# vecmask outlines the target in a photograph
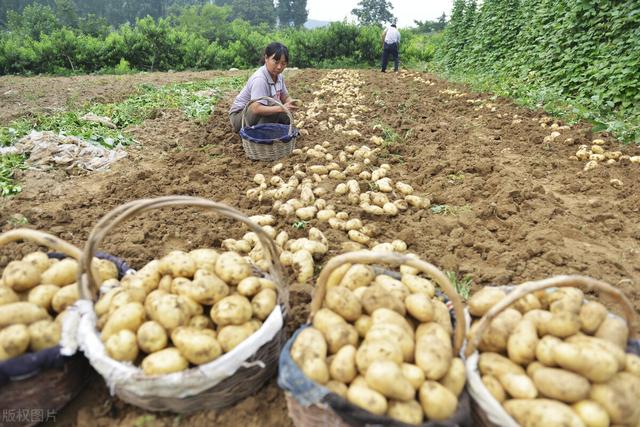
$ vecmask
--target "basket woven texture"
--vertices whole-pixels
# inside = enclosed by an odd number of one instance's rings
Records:
[[[300,329],[287,343],[280,356],[279,385],[285,390],[289,415],[297,427],[333,426],[337,427],[388,426],[398,427],[407,425],[391,418],[382,416],[375,416],[357,407],[306,378],[292,360],[288,351]],[[337,256],[331,259],[320,273],[311,305],[309,321],[302,329],[312,323],[313,317],[321,307],[325,295],[328,278],[335,269],[346,263],[352,263],[397,266],[406,265],[416,268],[431,277],[440,287],[449,301],[449,306],[455,328],[453,347],[454,355],[459,352],[463,343],[466,328],[462,301],[446,276],[436,267],[429,263],[399,254],[367,251],[358,251]],[[461,426],[470,425],[470,415],[469,400],[466,390],[460,394],[458,409],[452,418],[448,420],[422,423],[422,427],[447,426]],[[299,381],[304,382],[305,396],[297,395],[292,385]],[[385,269],[380,272],[394,276],[395,272]],[[345,413],[336,412],[338,407],[346,409]],[[310,400],[315,400],[314,404],[308,404]],[[347,412],[349,419],[344,419]]]
[[[286,332],[282,327],[272,339],[264,344],[234,373],[207,389],[189,396],[177,397],[162,395],[141,395],[130,389],[116,385],[114,393],[127,403],[152,411],[171,411],[179,413],[187,413],[204,409],[216,409],[228,406],[254,393],[268,381],[275,373],[278,355],[286,339]],[[148,210],[170,207],[190,206],[209,210],[244,223],[258,235],[266,256],[271,264],[269,277],[278,285],[278,303],[285,321],[288,310],[288,289],[285,285],[283,270],[278,258],[275,244],[262,228],[240,212],[228,206],[205,199],[185,196],[168,196],[154,199],[137,200],[120,206],[106,215],[96,224],[89,237],[82,258],[79,281],[81,298],[94,302],[99,286],[97,278],[89,268],[89,261],[95,252],[97,247],[111,229],[123,221]],[[188,383],[190,378],[199,374],[202,368],[215,364],[215,360],[204,365],[181,372],[181,381]],[[143,381],[149,378],[141,374],[141,378],[133,381]],[[116,370],[123,364],[116,364]],[[108,358],[105,354],[101,358]]]
[[[242,113],[242,123],[240,132],[243,148],[247,157],[252,160],[273,161],[289,155],[295,147],[295,141],[298,135],[298,130],[293,127],[293,117],[291,113],[284,105],[274,98],[268,97],[260,97],[247,103]],[[246,123],[246,114],[250,105],[261,100],[266,100],[283,108],[288,116],[290,121],[289,125],[271,123],[269,124],[260,124],[250,127],[245,127]]]
[[[487,389],[482,381],[478,367],[479,354],[476,349],[484,332],[494,318],[504,310],[523,296],[534,292],[551,288],[566,287],[577,287],[586,292],[596,291],[611,297],[616,304],[621,307],[625,319],[629,327],[631,337],[628,352],[640,353],[640,343],[637,339],[638,318],[632,305],[622,292],[606,283],[589,277],[576,275],[563,275],[541,280],[524,283],[518,286],[500,287],[508,292],[507,296],[489,310],[481,319],[473,336],[469,337],[465,347],[467,382],[467,387],[472,398],[472,409],[475,425],[483,427],[519,427],[518,423],[513,419]]]

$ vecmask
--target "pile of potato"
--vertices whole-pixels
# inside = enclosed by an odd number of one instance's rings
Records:
[[[612,425],[640,426],[640,357],[625,352],[629,331],[625,321],[609,315],[606,307],[596,301],[586,301],[581,289],[566,287],[553,292],[543,291],[527,295],[495,317],[479,342],[479,369],[484,385],[518,423],[524,426],[540,426],[553,425],[598,427]],[[472,296],[468,303],[468,310],[475,318],[482,316],[495,304],[507,295],[502,289],[487,287]],[[470,331],[470,336],[475,335],[475,324]]]
[[[73,304],[79,297],[76,279],[78,272],[78,262],[71,258],[59,259],[49,258],[45,252],[31,252],[19,260],[12,261],[4,268],[0,282],[0,362],[21,355],[28,351],[36,352],[57,345],[60,340],[62,321],[66,308]],[[102,280],[115,279],[118,275],[118,269],[112,262],[95,258],[94,266]]]
[[[453,354],[451,335],[453,331],[450,315],[446,305],[434,296],[435,290],[431,281],[417,275],[419,271],[407,266],[401,266],[401,280],[386,274],[377,274],[371,266],[360,264],[344,264],[330,274],[322,307],[313,317],[312,325],[302,330],[292,345],[291,357],[307,377],[358,406],[376,415],[385,415],[406,423],[421,424],[425,419],[443,420],[451,417],[456,410],[459,396],[465,385],[465,370],[463,362]]]
[[[220,253],[213,249],[197,249],[190,252],[176,251],[171,252],[159,260],[153,260],[135,273],[124,277],[119,283],[115,280],[105,282],[102,286],[113,287],[95,303],[95,311],[98,318],[98,327],[108,355],[113,359],[126,362],[138,362],[146,375],[159,375],[186,370],[190,365],[199,365],[210,362],[230,351],[260,328],[264,320],[271,314],[277,303],[277,288],[275,283],[265,278],[253,276],[252,264],[234,251]]]

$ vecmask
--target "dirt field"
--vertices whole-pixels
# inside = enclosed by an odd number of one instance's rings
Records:
[[[380,162],[392,164],[391,177],[409,184],[420,194],[430,197],[432,209],[402,211],[397,217],[384,219],[360,213],[361,220],[377,225],[376,241],[385,242],[398,238],[407,242],[410,251],[445,270],[472,275],[475,289],[484,285],[518,283],[562,273],[580,273],[607,281],[625,292],[640,311],[640,165],[623,161],[584,172],[585,162],[569,159],[582,143],[590,146],[594,138],[588,125],[571,126],[552,142],[543,140],[555,129],[540,126],[545,113],[521,108],[508,101],[477,93],[426,74],[400,74],[359,71],[361,97],[354,100],[369,109],[360,113],[359,139],[313,125],[298,141],[298,147],[313,146],[329,140],[333,154],[349,144],[372,146],[370,136],[382,134],[375,124],[391,127],[399,136],[397,141],[382,150]],[[29,227],[48,231],[77,245],[83,245],[94,223],[109,210],[125,202],[139,198],[176,194],[199,196],[226,203],[252,214],[270,212],[270,203],[253,201],[244,196],[257,172],[270,176],[273,163],[251,162],[244,157],[239,137],[230,133],[226,99],[203,126],[186,120],[179,111],[168,111],[128,131],[141,144],[128,150],[130,155],[106,172],[87,174],[62,170],[20,173],[23,192],[11,199],[0,200],[0,226],[3,232],[15,227],[15,215],[27,217]],[[195,426],[290,426],[284,398],[274,381],[232,408],[184,416],[149,414],[111,397],[97,374],[83,394],[58,415],[56,425]],[[240,238],[245,230],[235,222],[189,209],[156,211],[128,221],[107,237],[102,249],[122,257],[136,268],[172,249],[219,247],[222,238]],[[5,124],[11,119],[49,108],[58,109],[88,101],[108,102],[124,98],[139,82],[164,83],[208,78],[225,73],[195,73],[153,74],[120,77],[94,76],[68,78],[0,78],[0,123]],[[303,70],[290,73],[287,83],[292,94],[310,104],[315,98],[314,92],[341,79],[323,80],[328,71]],[[295,285],[292,290],[293,315],[288,326],[292,330],[306,318],[310,287]],[[332,247],[324,262],[348,240],[346,234],[312,222],[325,231]],[[28,244],[0,248],[0,268],[19,252],[25,253],[34,248]],[[629,155],[640,155],[639,147],[621,146],[607,137],[605,147]],[[285,174],[290,175],[296,163],[311,162],[304,154],[283,159]],[[290,220],[280,219],[278,227],[296,235]],[[334,201],[340,208],[356,216],[356,207]],[[331,106],[331,95],[323,100]]]

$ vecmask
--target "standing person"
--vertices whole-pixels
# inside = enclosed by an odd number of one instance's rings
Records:
[[[244,108],[250,101],[266,95],[277,100],[291,111],[295,110],[294,100],[289,96],[282,73],[289,63],[289,55],[287,47],[277,42],[272,42],[265,49],[261,61],[262,66],[251,76],[242,90],[236,97],[229,111],[230,120],[235,133],[239,132],[242,125],[242,117]],[[251,103],[246,115],[246,125],[251,126],[264,123],[278,123],[289,124],[289,118],[282,106],[270,104],[267,99]]]
[[[390,54],[394,61],[394,71],[397,72],[399,67],[399,53],[400,33],[397,29],[395,23],[392,23],[382,34],[383,49],[382,58],[381,71],[386,72],[389,56]]]

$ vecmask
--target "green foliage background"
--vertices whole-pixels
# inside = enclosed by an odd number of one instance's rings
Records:
[[[450,23],[444,33],[443,43],[437,53],[437,68],[450,77],[475,83],[479,86],[520,100],[533,106],[543,106],[551,112],[571,118],[591,120],[595,131],[611,131],[625,141],[640,142],[640,2],[632,0],[485,0],[479,8],[475,0],[455,0]]]

